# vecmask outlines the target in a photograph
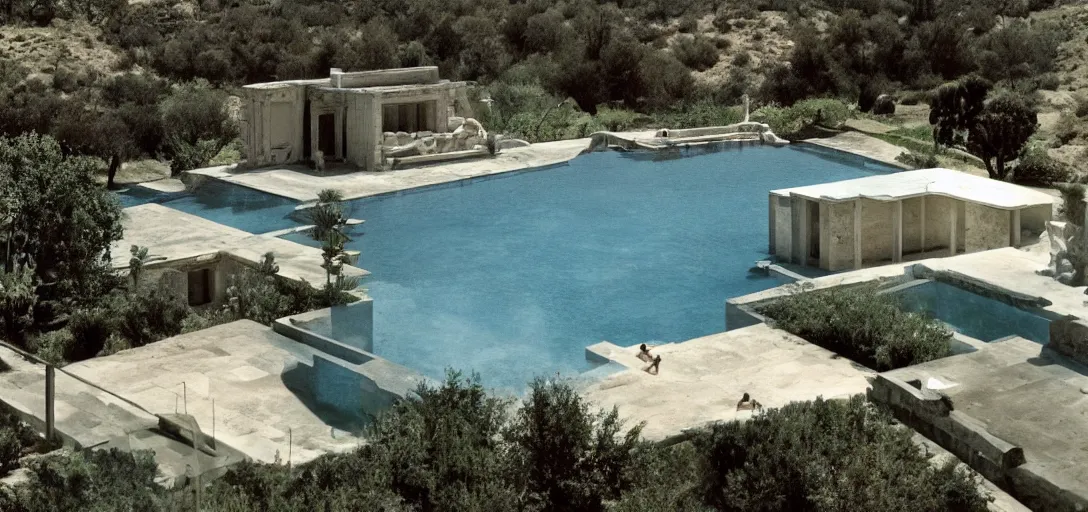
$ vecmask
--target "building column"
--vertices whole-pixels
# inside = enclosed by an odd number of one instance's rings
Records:
[[[856,199],[854,202],[854,220],[853,224],[854,236],[854,269],[860,269],[863,263],[862,258],[862,220],[861,216],[862,212],[862,205],[860,199]]]
[[[311,155],[316,154],[316,152],[320,150],[318,135],[319,131],[319,124],[318,120],[320,111],[312,102],[310,113],[311,122],[310,123],[310,133],[306,135],[310,138],[311,144]],[[325,160],[329,158],[329,155],[324,155]]]
[[[45,436],[47,441],[52,441],[56,438],[55,423],[55,369],[53,365],[47,364],[45,370],[45,428]]]
[[[798,203],[801,208],[799,217],[800,221],[799,229],[800,239],[799,247],[794,248],[795,253],[799,255],[799,259],[796,263],[807,266],[808,264],[810,247],[811,243],[810,236],[810,209],[808,200],[803,199]]]
[[[1021,243],[1021,210],[1017,209],[1010,212],[1010,245],[1013,247],[1019,247]]]
[[[958,206],[954,200],[951,204],[950,213],[949,250],[949,255],[954,257],[957,253],[957,247],[958,243],[957,238],[957,212]]]
[[[768,218],[769,222],[768,243],[769,254],[776,255],[776,210],[778,197],[773,194],[769,194],[769,203]]]
[[[903,207],[902,200],[898,200],[893,204],[892,213],[892,261],[897,263],[902,261],[903,253],[903,239],[902,235],[903,229]]]
[[[343,135],[344,131],[343,120],[344,122],[343,107],[338,107],[334,112],[334,130],[336,159],[344,159]]]
[[[920,229],[920,252],[924,253],[926,250],[926,220],[925,197],[924,195],[920,197]]]

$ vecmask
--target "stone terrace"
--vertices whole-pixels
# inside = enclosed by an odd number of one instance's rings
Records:
[[[652,375],[642,370],[648,365],[635,358],[637,347],[620,348],[604,342],[587,349],[628,368],[585,387],[583,396],[603,407],[617,406],[622,416],[632,422],[646,422],[644,434],[649,439],[660,440],[708,423],[749,417],[752,411],[736,411],[737,403],[745,391],[766,407],[778,407],[793,401],[844,397],[865,392],[868,386],[867,378],[876,375],[873,371],[788,333],[761,324],[679,343],[652,348],[651,352],[662,357],[659,375]]]

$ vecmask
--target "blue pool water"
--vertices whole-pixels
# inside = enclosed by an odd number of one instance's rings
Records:
[[[1014,335],[1044,344],[1049,342],[1049,319],[1039,314],[1024,310],[994,299],[982,296],[943,282],[930,281],[916,286],[912,286],[896,293],[906,308],[912,311],[926,313],[947,324],[954,330],[968,336],[987,342]]]
[[[122,206],[127,207],[150,203],[157,203],[255,234],[266,233],[299,225],[300,223],[291,217],[298,203],[292,200],[268,194],[252,189],[217,180],[208,180],[187,194],[171,194],[158,192],[142,187],[131,187],[119,196]]]
[[[801,145],[787,148],[753,147],[716,152],[697,150],[672,155],[606,152],[583,155],[564,166],[461,182],[350,202],[353,217],[367,220],[350,248],[361,250],[360,266],[372,272],[363,285],[374,299],[374,353],[437,378],[449,367],[477,372],[488,386],[519,390],[535,375],[570,375],[587,370],[584,347],[605,339],[621,345],[680,341],[724,330],[724,300],[779,285],[779,279],[748,273],[755,261],[767,258],[768,190],[893,172],[893,168],[834,151]],[[294,203],[239,187],[206,185],[191,196],[169,199],[164,204],[257,234],[298,224],[289,215]],[[302,235],[288,235],[288,239],[315,245]]]
[[[364,284],[374,298],[374,349],[377,354],[436,377],[449,367],[478,371],[489,386],[519,389],[534,375],[572,374],[586,369],[584,347],[605,339],[621,345],[684,340],[724,330],[724,300],[781,284],[774,278],[753,276],[747,269],[767,255],[767,192],[772,189],[859,177],[892,169],[859,159],[825,158],[823,152],[757,147],[663,161],[613,152],[582,155],[567,166],[352,202],[353,216],[367,220],[352,247],[361,251],[361,266],[374,273]],[[312,244],[299,235],[290,239]]]

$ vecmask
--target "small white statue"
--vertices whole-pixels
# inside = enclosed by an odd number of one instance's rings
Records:
[[[315,169],[320,173],[323,173],[325,169],[325,164],[324,155],[321,150],[315,150],[313,153],[313,160],[315,165]]]

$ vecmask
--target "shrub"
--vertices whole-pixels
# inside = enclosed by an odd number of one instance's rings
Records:
[[[811,99],[798,102],[789,107],[765,106],[752,113],[753,118],[769,124],[774,132],[779,135],[785,137],[791,136],[809,125],[816,124],[832,128],[840,128],[852,115],[851,108],[841,101],[830,99]]]
[[[1062,112],[1054,129],[1054,134],[1057,140],[1061,144],[1069,144],[1081,136],[1081,125],[1078,119],[1068,112]]]
[[[6,475],[8,472],[17,467],[23,452],[23,445],[20,441],[15,431],[9,428],[4,428],[0,427],[0,476]]]
[[[915,313],[904,311],[894,296],[878,294],[875,286],[849,289],[839,288],[798,292],[779,299],[761,308],[761,313],[773,319],[776,326],[807,340],[879,371],[885,371],[941,358],[950,354],[950,341],[952,334],[942,323]]]
[[[117,332],[128,340],[132,348],[140,347],[152,342],[180,334],[183,320],[191,313],[185,302],[171,291],[161,287],[147,290],[137,294],[115,297],[113,306],[118,323]]]
[[[1052,158],[1048,155],[1044,147],[1036,145],[1027,147],[1021,155],[1013,173],[1014,181],[1019,184],[1044,187],[1050,187],[1057,183],[1068,182],[1073,172],[1067,165]]]
[[[71,332],[65,328],[39,334],[34,341],[35,352],[38,357],[52,364],[60,366],[66,363],[65,355],[72,352],[75,342]]]
[[[747,421],[718,424],[695,436],[693,443],[701,461],[701,476],[696,487],[705,504],[716,510],[946,510],[981,512],[988,510],[989,497],[979,493],[976,475],[968,470],[957,469],[955,459],[936,467],[912,440],[912,431],[892,424],[888,415],[866,403],[862,394],[845,401],[818,399],[814,401],[792,403],[753,417]]]
[[[106,346],[106,342],[115,329],[115,323],[110,312],[102,308],[76,310],[71,316],[67,327],[73,336],[73,342],[64,354],[64,359],[70,362],[80,361],[94,357]]]
[[[680,18],[677,30],[681,33],[692,33],[696,32],[697,28],[697,18],[693,15],[689,14]]]
[[[718,50],[714,42],[707,38],[702,36],[695,36],[693,37],[679,37],[672,46],[671,50],[678,60],[689,68],[699,71],[703,71],[712,67],[718,62],[719,58]]]
[[[62,510],[136,510],[145,511],[166,510],[167,497],[165,489],[154,482],[158,468],[150,451],[124,452],[115,448],[108,451],[100,450],[69,453],[53,453],[36,459],[29,463],[29,483],[14,488],[14,501],[7,505],[0,496],[0,509],[21,512],[42,512]]]
[[[928,93],[924,91],[909,91],[902,94],[899,99],[899,104],[911,106],[926,102],[928,99]]]
[[[911,151],[902,153],[896,157],[896,160],[909,166],[914,169],[929,169],[939,167],[939,162],[934,152],[922,153],[918,153]]]
[[[735,54],[732,60],[732,65],[739,67],[744,67],[748,66],[751,61],[751,55],[746,51],[742,51],[742,52]]]

